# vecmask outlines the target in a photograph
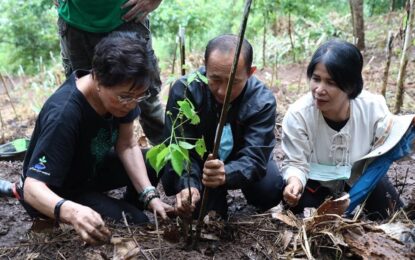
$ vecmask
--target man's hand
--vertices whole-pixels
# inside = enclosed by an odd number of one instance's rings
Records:
[[[140,21],[144,21],[148,14],[157,8],[160,4],[162,0],[129,0],[121,7],[122,9],[129,8],[131,9],[121,18],[127,22],[135,19]]]
[[[225,168],[224,164],[221,160],[217,159],[213,159],[213,155],[211,154],[210,153],[204,165],[202,183],[207,187],[211,188],[215,188],[219,186],[224,185],[226,181]]]
[[[65,222],[72,224],[76,232],[80,235],[83,240],[89,244],[94,245],[104,243],[109,241],[111,233],[107,227],[99,214],[90,208],[70,201],[66,201],[61,207],[61,211],[60,215],[62,220]]]
[[[149,204],[149,208],[153,211],[155,210],[157,213],[159,215],[164,219],[168,218],[167,217],[166,211],[167,212],[173,211],[173,207],[163,202],[158,198],[155,198],[151,200]]]
[[[287,184],[284,189],[283,194],[284,199],[289,206],[293,207],[297,205],[300,198],[301,198],[301,194],[303,189],[303,186],[300,180],[296,177],[291,177],[287,180]]]
[[[189,202],[189,189],[187,188],[184,189],[176,195],[176,203],[177,213],[181,216],[187,217],[191,217],[193,212],[194,211],[196,207],[196,203],[198,203],[200,199],[200,194],[199,192],[196,188],[192,187],[190,188],[191,192],[191,205]]]

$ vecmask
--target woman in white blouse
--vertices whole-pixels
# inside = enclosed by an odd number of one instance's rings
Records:
[[[282,147],[286,155],[282,170],[284,181],[283,198],[294,212],[301,212],[306,207],[317,207],[329,196],[338,196],[344,192],[349,192],[351,205],[348,210],[349,214],[356,205],[361,203],[368,197],[365,208],[374,217],[386,218],[390,204],[397,208],[403,206],[399,196],[387,177],[386,172],[393,161],[413,151],[412,143],[415,135],[415,128],[411,126],[414,116],[395,116],[390,113],[383,96],[375,95],[363,90],[363,81],[362,76],[363,58],[359,50],[350,43],[335,39],[325,43],[316,50],[307,69],[307,75],[311,91],[291,105],[283,120]]]

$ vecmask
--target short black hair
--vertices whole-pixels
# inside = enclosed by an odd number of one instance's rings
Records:
[[[222,52],[227,52],[231,51],[236,50],[237,45],[239,40],[238,36],[231,34],[224,34],[211,39],[208,43],[206,47],[204,56],[205,62],[205,66],[207,65],[210,55],[214,50],[218,50]],[[244,59],[246,68],[249,74],[252,65],[253,55],[253,50],[251,44],[245,39],[243,39],[241,50],[241,54]]]
[[[111,33],[100,41],[96,46],[94,51],[94,55],[92,63],[92,74],[95,80],[97,80],[99,84],[105,87],[112,87],[121,84],[127,84],[131,83],[131,89],[139,89],[143,88],[147,89],[152,84],[155,77],[155,73],[153,66],[150,65],[150,61],[146,49],[146,43],[136,32],[121,32],[117,31]]]
[[[320,63],[324,65],[332,79],[342,91],[348,94],[349,99],[354,99],[360,94],[363,88],[362,67],[363,69],[363,57],[358,48],[351,43],[337,39],[332,39],[321,45],[314,53],[307,69],[307,76],[309,80],[312,76],[317,64]]]

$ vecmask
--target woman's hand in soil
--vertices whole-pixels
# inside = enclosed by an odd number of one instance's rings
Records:
[[[301,198],[301,194],[303,189],[303,186],[300,180],[296,177],[290,177],[287,182],[287,184],[284,189],[283,194],[284,199],[290,207],[293,207],[297,205],[300,198]]]
[[[168,218],[166,212],[174,210],[173,209],[173,207],[163,202],[158,198],[155,198],[151,200],[149,204],[149,208],[153,211],[152,212],[156,211],[158,215],[159,215],[164,219]]]
[[[107,227],[99,214],[90,208],[70,201],[66,201],[61,207],[61,219],[65,222],[72,224],[76,231],[81,237],[84,241],[90,244],[94,245],[104,243],[109,241],[111,233]]]
[[[218,159],[213,159],[213,155],[211,154],[210,153],[204,165],[202,183],[207,187],[211,188],[215,188],[219,186],[224,185],[226,181],[225,167],[223,161],[222,161]]]
[[[187,188],[183,189],[181,192],[176,195],[176,207],[178,215],[185,217],[191,217],[196,207],[197,202],[198,203],[200,199],[200,194],[199,192],[196,188],[192,187],[190,188],[191,192],[191,202],[190,204],[189,193],[189,189]]]

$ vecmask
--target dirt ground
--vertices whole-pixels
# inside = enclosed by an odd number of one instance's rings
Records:
[[[310,259],[311,255],[320,259],[415,259],[415,155],[392,165],[388,174],[408,208],[406,213],[391,215],[390,222],[400,223],[409,229],[407,240],[385,238],[379,231],[380,226],[390,221],[375,223],[367,221],[364,216],[353,222],[342,219],[331,220],[322,229],[314,218],[309,226],[285,213],[260,213],[247,204],[240,191],[230,191],[228,198],[230,213],[229,219],[225,222],[210,216],[203,229],[201,239],[196,250],[189,249],[181,234],[176,228],[184,226],[175,219],[156,225],[153,215],[148,213],[153,222],[145,226],[127,226],[123,224],[108,223],[113,234],[113,242],[99,246],[89,246],[84,244],[70,227],[64,225],[57,229],[46,223],[33,222],[16,199],[0,198],[0,259],[191,259]],[[257,76],[271,86],[278,103],[278,114],[276,132],[277,145],[273,155],[279,162],[284,156],[280,147],[280,123],[288,105],[308,90],[305,75],[305,63],[279,66],[277,80],[271,83],[272,69],[267,68],[257,72]],[[19,137],[30,137],[34,124],[35,116],[28,106],[19,99],[22,89],[11,90],[12,100],[16,107],[17,118],[10,103],[4,93],[0,95],[0,110],[4,124],[0,137],[0,143]],[[364,69],[365,87],[374,92],[380,92],[383,67],[384,55],[379,50],[378,43],[369,43],[368,50],[365,54],[366,65]],[[403,113],[413,113],[415,104],[415,55],[413,55],[407,68],[406,91]],[[22,168],[22,161],[0,161],[0,179],[15,181],[19,178]],[[388,86],[387,101],[392,109],[395,85],[392,75]],[[357,241],[365,247],[352,246],[353,241]],[[394,57],[392,63],[398,64],[398,57]],[[172,197],[166,200],[173,201]]]
[[[234,191],[229,194],[228,199],[230,214],[228,221],[224,222],[211,217],[209,223],[204,225],[201,239],[196,250],[191,250],[184,239],[184,235],[179,231],[181,228],[180,221],[174,219],[158,224],[161,237],[160,242],[152,213],[148,214],[153,223],[143,226],[130,226],[131,233],[124,224],[118,224],[108,223],[113,235],[112,243],[99,246],[88,246],[83,243],[73,229],[64,225],[59,229],[53,228],[53,223],[43,223],[33,222],[27,215],[19,203],[13,199],[0,198],[0,259],[151,259],[289,259],[293,257],[306,258],[306,254],[294,246],[296,242],[295,238],[302,233],[297,228],[289,225],[270,214],[260,214],[252,207],[247,204],[240,191]],[[411,160],[400,161],[392,166],[389,175],[407,203],[415,201],[415,169]],[[321,239],[316,232],[315,238],[310,238],[312,254],[320,259],[359,259],[362,254],[354,252],[350,248],[332,245],[329,238]],[[0,178],[16,181],[21,172],[22,162],[18,161],[12,162],[0,161]],[[413,239],[404,249],[399,249],[399,259],[410,259],[415,257],[415,243]],[[141,249],[140,253],[135,252],[132,258],[122,258],[136,247],[132,234]],[[375,225],[382,224],[365,221],[363,216],[361,223],[362,227],[368,224]],[[401,219],[410,227],[414,227],[414,220]],[[378,246],[390,240],[384,239],[373,244]],[[337,230],[331,226],[326,229],[333,233]],[[415,229],[412,229],[412,238],[415,239]],[[313,236],[313,229],[308,234]],[[173,201],[171,197],[166,200]]]

